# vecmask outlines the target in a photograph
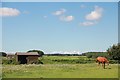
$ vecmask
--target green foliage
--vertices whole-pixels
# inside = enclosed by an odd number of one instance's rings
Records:
[[[38,60],[37,64],[42,64],[44,63],[40,60]]]
[[[118,60],[109,60],[109,63],[112,64],[118,64]]]
[[[39,77],[46,78],[61,78],[59,77],[64,78],[87,78],[85,77],[94,78],[117,78],[118,76],[118,66],[117,64],[113,64],[117,61],[115,60],[110,60],[110,62],[111,64],[107,66],[106,64],[106,68],[104,71],[102,65],[98,66],[95,62],[93,58],[88,58],[85,56],[42,56],[44,57],[39,57],[39,64],[35,65],[37,64],[29,64],[25,65],[27,64],[14,65],[12,64],[8,65],[4,65],[2,66],[3,70],[2,68],[3,76],[1,77],[6,78],[34,78],[32,77],[37,78],[41,78]],[[41,65],[41,63],[42,62],[45,64]],[[103,74],[108,74],[106,75]],[[51,73],[52,71],[52,75]],[[91,64],[88,64],[89,63]]]
[[[14,57],[12,60],[4,59],[2,60],[2,64],[15,64],[15,65],[20,63],[18,61],[17,63]]]
[[[41,61],[45,64],[82,64],[93,63],[96,61],[94,59],[90,59],[85,56],[44,56],[41,58],[39,58],[40,60]]]
[[[87,54],[87,56],[86,54],[87,58],[92,58],[92,54]]]
[[[102,65],[98,66],[97,64],[93,63],[90,64],[49,64],[37,65],[33,64],[25,65],[26,64],[22,65],[3,65],[2,68],[3,68],[2,71],[3,76],[1,77],[6,78],[32,78],[34,80],[33,78],[41,78],[41,77],[44,78],[92,78],[91,80],[94,78],[114,78],[118,78],[118,65],[116,64],[111,64],[107,66],[106,64],[106,68],[104,71]],[[43,79],[39,79],[41,80]],[[71,80],[73,79],[69,79]],[[96,79],[98,80],[100,80],[98,79]],[[103,79],[100,79],[101,80]]]
[[[112,47],[108,48],[108,50],[107,51],[111,59],[115,60],[119,60],[120,62],[120,44],[116,44],[118,45],[113,45]]]
[[[89,52],[81,54],[87,56],[87,58],[97,58],[99,56],[105,57],[109,58],[109,54],[108,56],[107,52]]]
[[[80,54],[65,54],[56,53],[52,54],[45,54],[45,56],[80,56]]]
[[[30,50],[26,52],[36,52],[40,55],[38,56],[43,56],[44,54],[44,52],[39,50]]]
[[[0,52],[0,54],[1,56],[6,57],[7,54],[4,52]]]
[[[10,60],[2,60],[2,64],[11,64],[12,61]]]

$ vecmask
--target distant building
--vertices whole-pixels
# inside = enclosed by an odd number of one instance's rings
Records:
[[[37,63],[39,55],[37,52],[27,52],[29,53],[21,52],[16,52],[15,54],[16,58],[16,62],[20,62],[20,64],[28,64]]]
[[[8,52],[6,56],[8,60],[13,60],[11,59],[15,58],[15,54],[9,53]]]

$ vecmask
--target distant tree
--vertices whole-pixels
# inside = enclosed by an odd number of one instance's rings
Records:
[[[98,58],[96,57],[100,56],[108,58],[108,56],[107,52],[89,52],[81,54],[84,55],[88,57],[89,58]]]
[[[108,48],[107,53],[108,51],[108,55],[109,55],[111,59],[118,60],[120,61],[120,44],[116,44],[118,45],[113,45],[112,47]]]
[[[43,56],[44,54],[44,52],[39,50],[30,50],[26,52],[36,52],[40,55],[38,56]]]
[[[86,58],[92,58],[92,55],[90,54],[85,55],[88,57]]]
[[[6,57],[7,54],[4,52],[0,52],[0,54],[1,56]]]

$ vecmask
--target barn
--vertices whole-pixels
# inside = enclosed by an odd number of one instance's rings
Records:
[[[7,55],[6,56],[8,60],[11,60],[15,58],[15,54],[11,53],[7,53]]]
[[[16,62],[19,62],[21,64],[28,64],[37,63],[39,55],[37,52],[27,52],[29,53],[23,52],[16,52],[15,54],[16,58]]]

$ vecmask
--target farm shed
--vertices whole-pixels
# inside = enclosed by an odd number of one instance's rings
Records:
[[[8,52],[6,56],[8,60],[13,60],[11,59],[15,58],[15,54],[9,53]]]
[[[39,54],[36,52],[27,52],[29,53],[22,52],[18,52],[14,55],[16,55],[16,62],[20,62],[20,64],[29,64],[36,63],[38,60]]]

